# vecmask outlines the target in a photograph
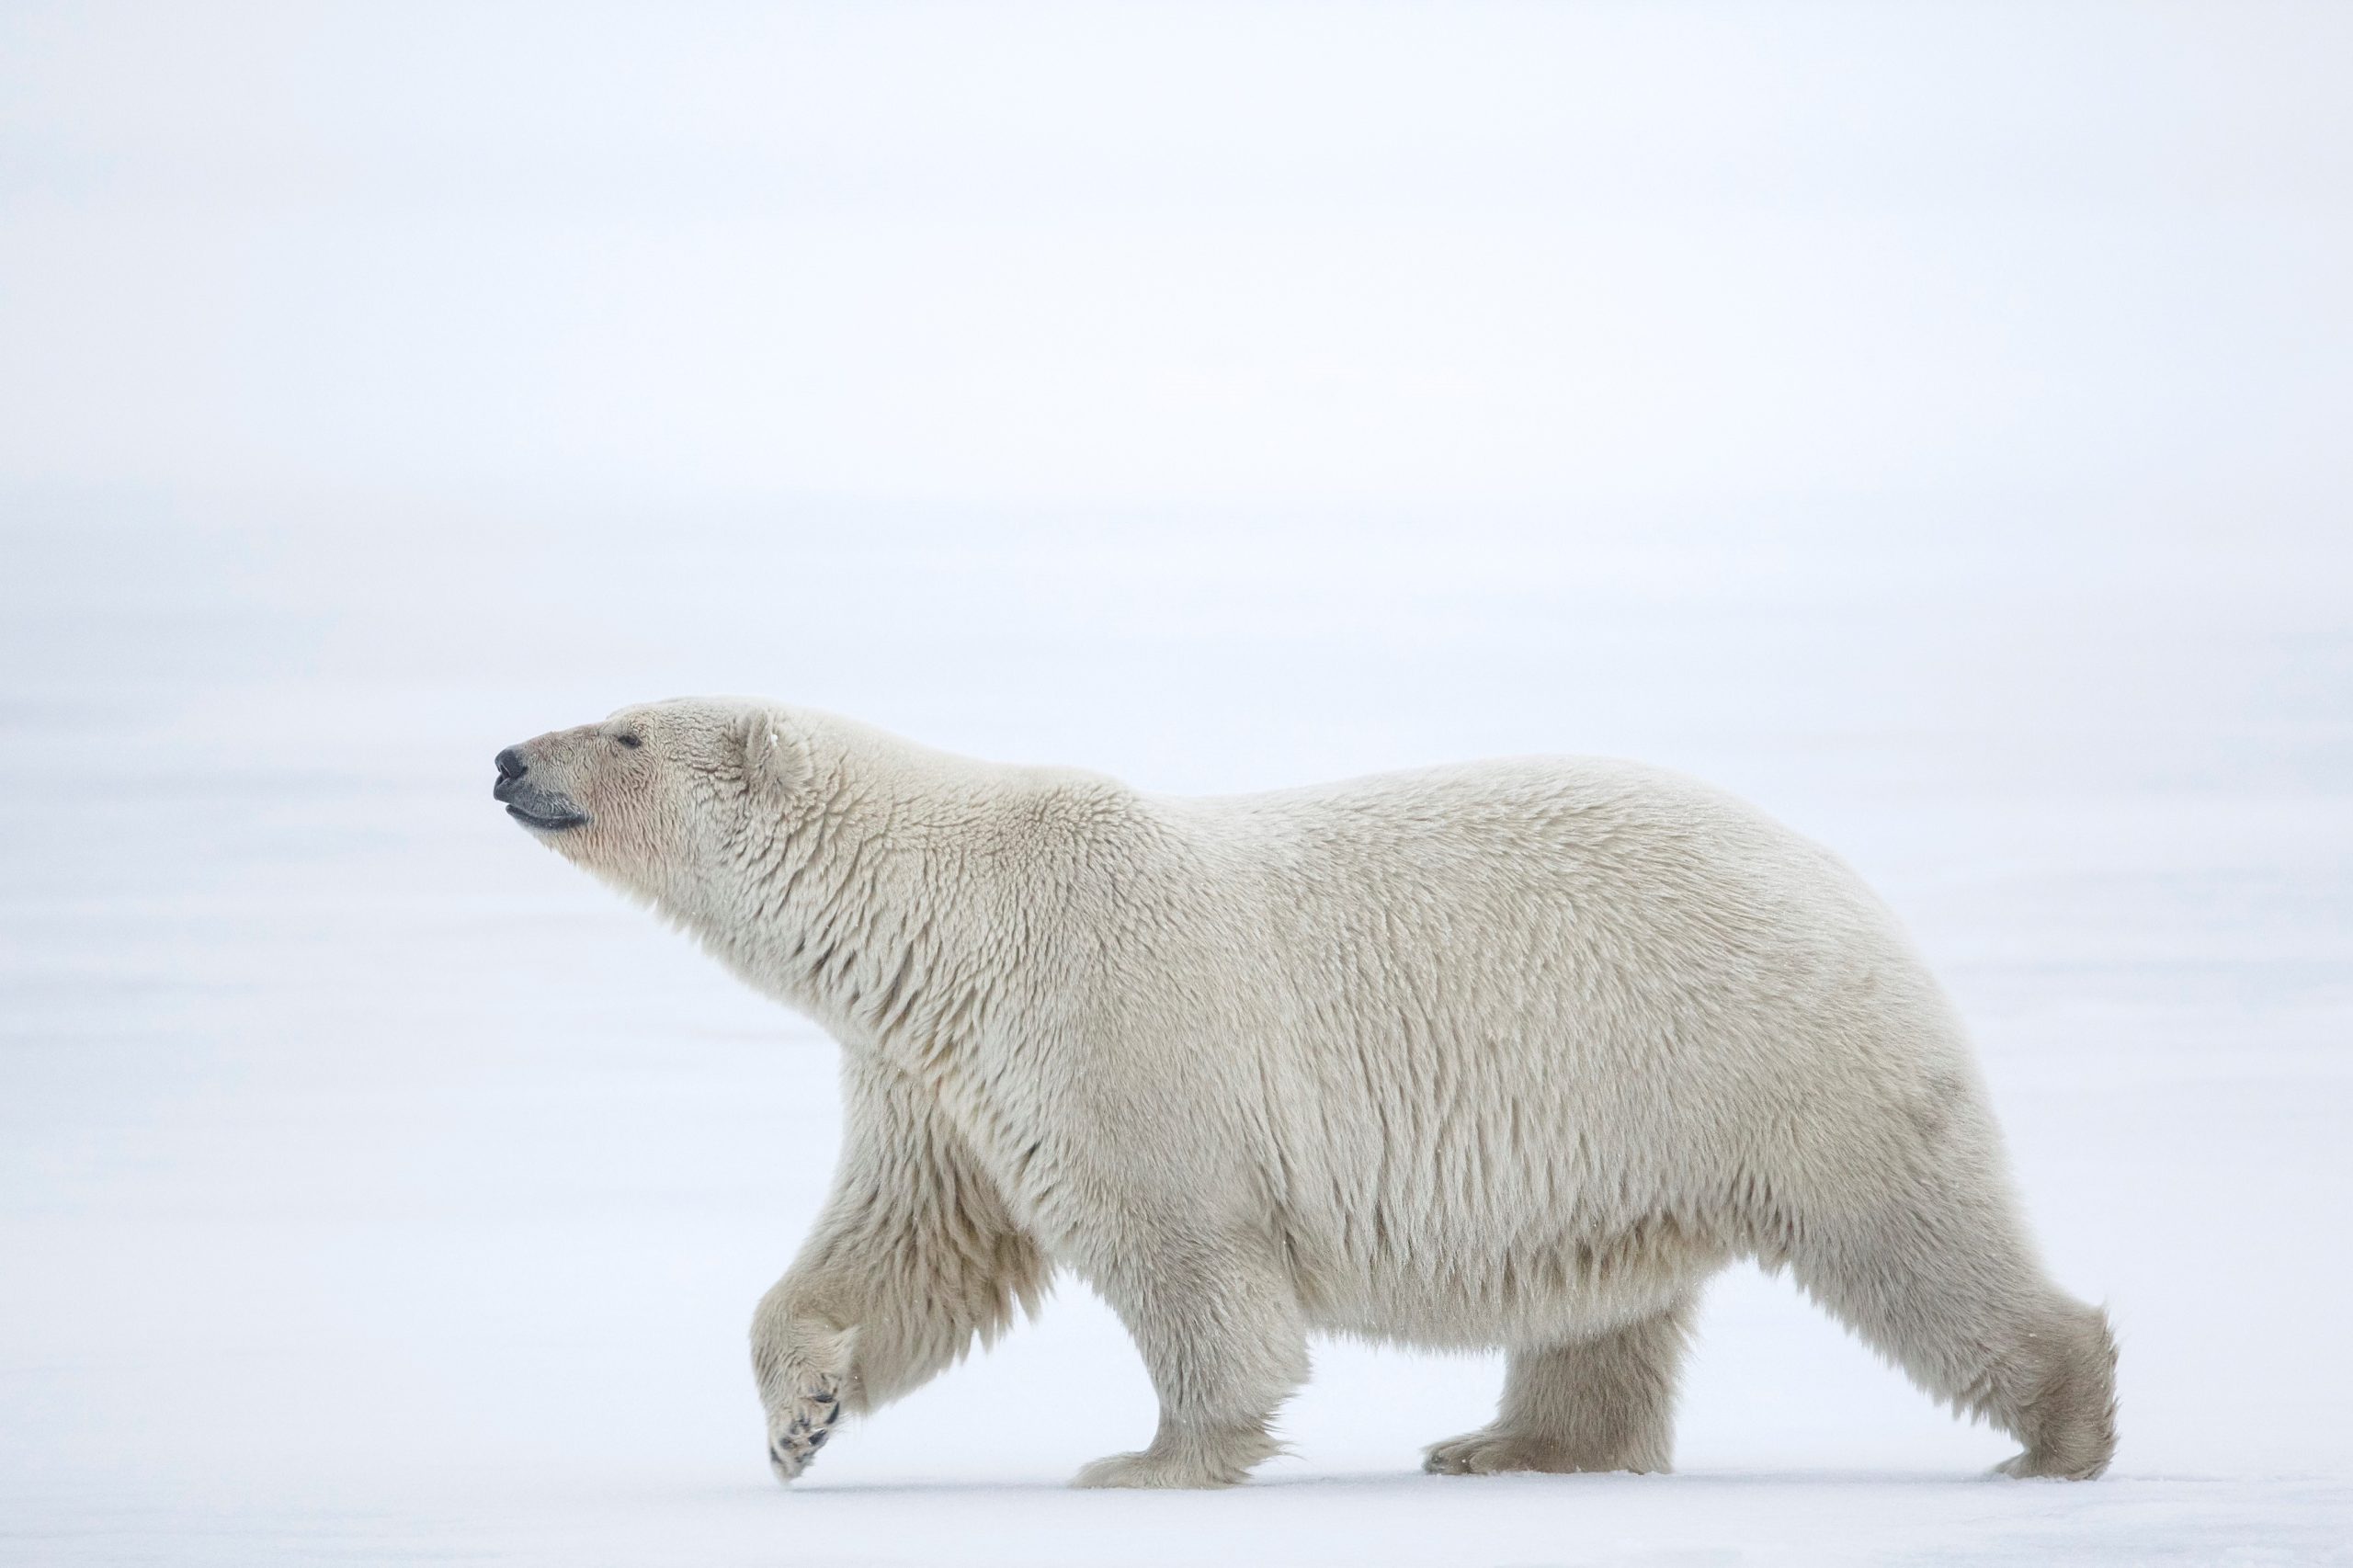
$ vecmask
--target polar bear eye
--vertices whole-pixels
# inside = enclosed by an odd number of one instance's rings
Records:
[[[636,749],[642,744],[642,737],[634,733],[622,733],[614,737],[619,744],[631,749]]]

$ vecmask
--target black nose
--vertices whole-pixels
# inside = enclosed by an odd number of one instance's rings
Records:
[[[497,752],[494,761],[499,776],[503,778],[513,778],[522,777],[528,770],[527,766],[514,747],[508,747]]]

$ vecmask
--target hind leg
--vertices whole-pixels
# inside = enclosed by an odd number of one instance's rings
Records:
[[[1789,1241],[1787,1258],[1805,1290],[1931,1394],[1966,1415],[1985,1419],[2021,1440],[2025,1450],[1998,1468],[2010,1476],[2090,1479],[2105,1471],[2115,1447],[2114,1346],[2104,1312],[2064,1295],[2041,1272],[2004,1184],[1990,1169],[1977,1178],[1963,1171],[1923,1174],[1871,1206],[1802,1224]]]
[[[1687,1346],[1694,1299],[1686,1294],[1660,1312],[1608,1334],[1562,1344],[1514,1351],[1508,1359],[1505,1390],[1496,1419],[1486,1428],[1430,1446],[1424,1468],[1433,1473],[1467,1474],[1511,1471],[1664,1471],[1671,1469],[1673,1407],[1681,1358]]]

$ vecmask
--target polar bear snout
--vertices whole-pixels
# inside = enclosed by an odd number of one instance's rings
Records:
[[[540,832],[560,832],[585,824],[591,818],[566,792],[533,777],[528,744],[500,749],[494,760],[497,775],[493,790],[494,799],[505,804],[509,816]]]

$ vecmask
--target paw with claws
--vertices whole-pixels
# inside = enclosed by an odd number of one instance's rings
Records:
[[[780,1402],[768,1412],[768,1458],[779,1481],[789,1483],[798,1477],[825,1443],[842,1415],[838,1380],[829,1378],[802,1386],[796,1395]]]
[[[855,1329],[843,1329],[796,1308],[794,1301],[773,1293],[763,1304],[753,1329],[753,1359],[766,1423],[768,1460],[779,1481],[789,1483],[801,1475],[828,1439],[846,1409],[861,1409],[854,1369]]]

